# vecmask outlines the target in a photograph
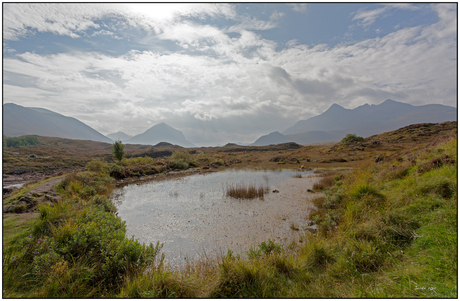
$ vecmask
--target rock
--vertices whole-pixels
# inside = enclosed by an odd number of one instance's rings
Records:
[[[273,193],[279,193],[279,191],[277,190],[273,190]]]
[[[211,168],[209,166],[205,166],[201,169],[206,170]]]
[[[11,193],[13,190],[12,188],[3,188],[3,195]]]
[[[21,198],[18,203],[19,205],[23,204],[27,205],[35,203],[35,202],[36,201],[31,198],[27,196],[26,196],[22,198]]]
[[[212,164],[210,165],[212,168],[216,168],[215,169],[219,167],[217,164]]]

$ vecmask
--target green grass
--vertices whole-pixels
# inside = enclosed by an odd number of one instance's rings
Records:
[[[16,240],[19,237],[24,236],[34,223],[36,221],[33,219],[25,219],[21,217],[13,217],[3,221],[2,225],[3,227],[3,237],[2,235],[3,242],[3,246],[10,245],[12,241]]]

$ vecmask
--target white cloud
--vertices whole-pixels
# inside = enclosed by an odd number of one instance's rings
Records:
[[[276,50],[277,44],[248,29],[273,27],[275,22],[236,17],[231,6],[223,5],[171,11],[165,20],[157,23],[134,18],[135,12],[128,19],[137,26],[157,27],[159,39],[174,41],[195,52],[168,52],[131,50],[123,55],[111,56],[93,52],[74,52],[45,55],[27,52],[3,59],[4,71],[22,75],[20,85],[4,84],[4,102],[15,102],[22,105],[42,107],[75,117],[107,134],[121,129],[129,134],[138,134],[157,122],[164,121],[184,132],[191,141],[198,144],[217,143],[225,144],[230,141],[250,142],[267,132],[286,129],[296,121],[322,112],[335,102],[350,108],[366,103],[379,103],[388,98],[415,104],[434,102],[456,106],[456,6],[439,4],[432,6],[441,19],[434,25],[400,29],[385,36],[347,45],[306,47],[293,40],[286,43],[287,49]],[[216,25],[202,25],[184,20],[178,23],[169,20],[192,15],[199,18],[234,18],[241,21],[240,27],[220,28]],[[364,22],[370,22],[382,13],[375,13],[355,19]],[[10,38],[26,27],[8,25]],[[71,32],[84,33],[69,25],[67,29]],[[99,28],[100,34],[110,34],[111,30]],[[76,12],[72,23],[81,18]],[[47,30],[59,30],[47,26]],[[209,128],[216,129],[211,134]],[[238,32],[237,36],[228,34]],[[92,22],[91,17],[84,17]]]
[[[299,12],[306,12],[307,8],[307,4],[299,4],[295,3],[297,4],[290,4],[291,7],[294,11]]]
[[[361,22],[359,24],[365,27],[366,27],[374,23],[377,18],[378,17],[382,14],[388,10],[388,7],[382,7],[377,9],[369,10],[361,10],[356,13],[352,20],[357,20]]]

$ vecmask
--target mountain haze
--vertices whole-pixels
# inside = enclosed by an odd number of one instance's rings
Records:
[[[453,107],[436,104],[416,106],[388,99],[379,105],[370,105],[366,104],[353,109],[346,109],[337,104],[333,104],[328,110],[321,114],[308,119],[299,121],[291,127],[282,132],[285,135],[290,135],[304,133],[314,131],[343,131],[347,133],[355,133],[361,136],[368,136],[394,130],[409,125],[419,123],[434,123],[457,120],[457,109]]]
[[[74,118],[65,116],[49,110],[41,108],[28,108],[11,103],[3,104],[3,135],[9,137],[28,135],[34,135],[82,140],[88,140],[111,143],[113,142],[108,138],[82,122]]]
[[[164,123],[159,124],[155,125],[143,133],[135,136],[125,142],[127,144],[136,144],[155,145],[161,142],[166,142],[184,147],[194,147],[194,145],[188,141],[185,137],[182,132],[179,131]]]
[[[132,138],[132,136],[125,133],[121,131],[114,133],[106,135],[106,136],[114,141],[120,140],[121,141],[124,143],[125,142]]]
[[[273,132],[267,135],[264,135],[257,139],[251,146],[264,146],[272,144],[278,144],[290,142],[294,142],[294,139],[293,139],[282,134],[278,132]]]

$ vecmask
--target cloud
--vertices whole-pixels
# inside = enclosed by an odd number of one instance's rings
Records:
[[[376,21],[376,19],[380,17],[392,9],[410,10],[414,11],[420,8],[416,6],[408,3],[388,3],[382,5],[384,6],[374,9],[370,10],[360,9],[354,16],[352,20],[354,21],[358,21],[358,24],[364,27],[368,27],[369,26]]]
[[[307,4],[290,4],[290,5],[292,9],[293,10],[297,12],[306,12],[307,8]]]
[[[92,20],[100,18],[114,12],[108,7],[101,4],[76,4],[72,5],[64,4],[35,4],[13,3],[5,3],[3,6],[3,37],[7,40],[16,40],[29,34],[33,34],[34,30],[41,32],[49,32],[60,35],[65,35],[74,38],[80,37],[79,34],[90,28],[99,28],[99,25]]]
[[[39,32],[46,32],[78,38],[87,29],[99,29],[101,25],[95,22],[105,18],[115,17],[127,26],[141,28],[145,30],[154,30],[159,33],[172,24],[176,23],[184,18],[197,18],[202,19],[206,17],[214,18],[222,17],[231,19],[237,17],[234,8],[228,4],[178,4],[156,3],[144,4],[140,3],[134,4],[93,4],[89,3],[81,4],[57,4],[53,3],[41,4],[6,3],[4,7],[4,15],[3,37],[7,40],[16,40],[29,34],[33,34],[35,30]],[[105,30],[100,33],[107,33]]]
[[[381,7],[381,8],[370,10],[361,10],[356,13],[352,20],[354,21],[356,20],[360,21],[359,24],[365,27],[369,26],[370,25],[375,22],[376,19],[382,14],[388,10],[388,7]]]
[[[122,130],[131,135],[139,134],[161,120],[184,132],[188,139],[197,145],[222,144],[229,142],[253,142],[261,135],[287,128],[296,121],[321,113],[335,102],[349,108],[366,103],[377,104],[388,98],[420,105],[429,101],[456,106],[456,6],[439,4],[431,7],[439,16],[439,22],[431,25],[399,29],[385,36],[361,41],[357,43],[330,47],[326,45],[306,46],[290,40],[283,49],[277,49],[277,43],[266,39],[247,28],[267,28],[274,25],[279,15],[261,23],[255,19],[236,16],[232,7],[227,5],[175,10],[161,20],[153,21],[135,17],[135,12],[122,20],[131,20],[134,25],[157,30],[156,40],[176,42],[184,48],[179,52],[152,50],[132,50],[121,55],[110,55],[89,51],[75,51],[53,54],[21,53],[3,59],[3,69],[8,78],[4,86],[4,102],[14,102],[23,105],[47,108],[65,115],[76,117],[106,134]],[[204,25],[191,20],[183,20],[183,15],[198,18],[228,18],[240,22],[240,27],[224,25]],[[102,34],[119,33],[90,17],[104,15],[95,12],[84,17],[75,12],[74,19],[85,18],[100,27],[84,25]],[[27,27],[8,26],[12,36]],[[68,30],[83,36],[86,31],[76,29],[69,25]],[[362,16],[361,21],[372,20],[372,14]],[[170,21],[179,18],[180,22]]]

